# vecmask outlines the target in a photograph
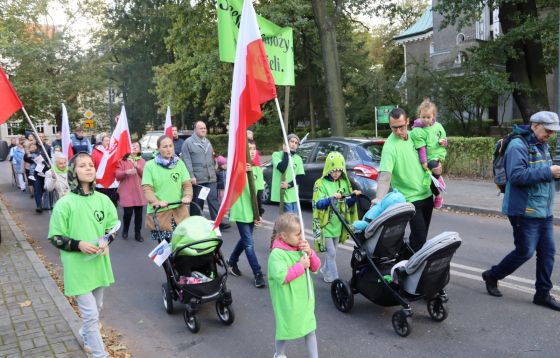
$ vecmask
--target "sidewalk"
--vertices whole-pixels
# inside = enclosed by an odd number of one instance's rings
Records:
[[[80,320],[49,274],[36,254],[12,219],[4,204],[0,201],[0,228],[1,232],[0,255],[0,358],[7,357],[86,357],[77,338],[77,332],[81,324]]]
[[[447,186],[447,194],[444,195],[444,207],[454,210],[472,212],[482,214],[501,215],[501,209],[503,198],[503,194],[497,197],[498,190],[493,182],[489,181],[481,181],[458,179],[445,179]],[[560,224],[560,197],[555,197],[553,212],[555,224]]]

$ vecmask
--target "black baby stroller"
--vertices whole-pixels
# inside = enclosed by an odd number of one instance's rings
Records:
[[[186,306],[183,314],[186,325],[191,332],[196,333],[200,330],[200,324],[196,314],[200,305],[214,301],[218,317],[225,325],[231,325],[234,321],[234,312],[231,306],[232,302],[231,292],[226,288],[227,276],[227,265],[220,250],[223,242],[212,229],[212,222],[201,216],[190,216],[179,224],[173,233],[171,243],[172,252],[162,265],[165,271],[167,282],[162,285],[163,301],[164,308],[169,315],[173,312],[173,302],[178,301]],[[155,214],[160,208],[155,208],[153,215],[154,224],[157,231],[161,231]],[[159,236],[158,242],[164,240]],[[168,205],[182,204],[179,202]]]
[[[400,256],[405,246],[405,228],[415,213],[414,205],[407,203],[401,203],[390,206],[378,217],[367,225],[367,229],[362,232],[355,232],[345,220],[337,208],[336,198],[330,202],[333,210],[353,239],[355,244],[351,260],[352,277],[349,282],[338,279],[333,282],[331,288],[331,295],[336,308],[343,312],[349,312],[354,303],[353,294],[360,293],[373,302],[382,306],[392,306],[401,305],[402,309],[392,315],[392,324],[395,332],[403,338],[411,333],[411,317],[413,313],[409,302],[421,299],[427,300],[428,313],[434,321],[444,321],[448,315],[447,302],[448,298],[444,289],[449,281],[451,258],[461,243],[459,235],[454,232],[445,232],[429,240],[407,261]]]

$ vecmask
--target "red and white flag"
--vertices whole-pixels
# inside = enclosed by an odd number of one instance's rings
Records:
[[[246,183],[246,130],[263,116],[260,105],[276,97],[276,90],[273,78],[265,51],[255,12],[253,7],[252,0],[244,0],[237,43],[236,54],[233,76],[230,110],[227,170],[224,197],[213,227],[218,227],[225,213],[239,197],[243,191]]]
[[[3,124],[14,113],[23,107],[22,103],[1,67],[0,70],[0,124]]]
[[[127,154],[131,153],[131,148],[132,148],[128,124],[125,107],[123,106],[115,129],[112,134],[108,152],[104,153],[96,173],[96,182],[105,188],[108,188],[112,185],[116,178],[115,174],[118,161],[122,159]]]
[[[168,106],[167,108],[165,121],[164,130],[164,134],[170,138],[173,139],[172,126],[171,120],[171,116],[170,107]]]
[[[67,159],[69,160],[73,157],[74,153],[73,154],[72,144],[70,136],[70,130],[68,117],[66,108],[64,104],[62,104],[62,112],[61,135],[61,142],[62,152]]]

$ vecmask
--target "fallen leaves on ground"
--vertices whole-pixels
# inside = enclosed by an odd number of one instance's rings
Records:
[[[0,198],[9,210],[16,224],[19,228],[28,242],[32,247],[44,266],[59,288],[60,292],[64,292],[64,283],[60,273],[61,269],[60,266],[54,264],[49,261],[46,256],[42,254],[40,245],[25,231],[25,226],[20,220],[17,214],[12,211],[6,200],[0,194]],[[115,329],[103,326],[101,332],[105,346],[110,358],[131,358],[132,354],[128,351],[128,347],[122,342],[122,334]],[[78,316],[80,315],[77,303],[74,297],[69,297],[65,296]],[[29,300],[19,303],[20,307],[28,307],[33,303]]]

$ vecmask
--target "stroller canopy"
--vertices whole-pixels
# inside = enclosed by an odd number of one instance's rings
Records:
[[[177,255],[200,256],[212,252],[215,247],[219,245],[220,240],[218,240],[196,244],[197,242],[209,239],[216,239],[217,235],[213,228],[212,222],[201,216],[190,216],[181,222],[176,228],[173,233],[171,243],[173,252],[186,245],[193,244],[193,245],[180,251]]]

